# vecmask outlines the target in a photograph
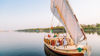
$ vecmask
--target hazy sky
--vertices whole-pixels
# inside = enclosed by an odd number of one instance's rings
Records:
[[[46,27],[50,27],[51,20],[52,16],[52,13],[50,11],[50,0],[0,0],[0,30],[11,30],[18,29],[33,28],[37,28],[41,27],[42,28]],[[92,24],[99,23],[100,21],[100,0],[69,0],[70,3],[78,19],[80,24]],[[55,21],[58,25],[59,23]]]

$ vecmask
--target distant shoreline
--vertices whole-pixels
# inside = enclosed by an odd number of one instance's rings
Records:
[[[81,24],[82,29],[83,27],[84,32],[100,32],[100,24],[95,24],[97,25],[91,24],[93,25],[87,25]],[[50,32],[51,28],[35,28],[33,29],[29,29],[17,30],[15,31],[22,32]],[[53,27],[53,31],[55,34],[55,32],[59,33],[63,33],[66,32],[63,26],[55,26],[57,27]]]

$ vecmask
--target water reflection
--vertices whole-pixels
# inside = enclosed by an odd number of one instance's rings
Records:
[[[100,31],[98,31],[97,34],[100,35]]]
[[[46,56],[63,56],[61,55],[60,55],[52,51],[44,44],[44,51]]]
[[[0,32],[0,56],[63,56],[58,54],[57,54],[53,52],[46,47],[43,42],[44,38],[43,39],[44,35],[49,34],[47,33],[34,33],[30,32],[32,33],[26,32],[28,33],[24,32]],[[99,46],[100,40],[100,33],[99,30],[96,34],[96,32],[88,32],[86,33],[87,39],[88,44],[91,46],[92,50],[91,56],[100,56],[100,44]]]
[[[85,31],[86,34],[93,34],[98,33],[96,34],[100,35],[100,31],[95,31],[97,32],[93,31]]]
[[[33,33],[19,32],[0,32],[0,56],[45,56],[44,51],[43,39],[44,33]]]

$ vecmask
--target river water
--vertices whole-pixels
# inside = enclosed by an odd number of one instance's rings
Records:
[[[44,43],[43,42],[44,35],[48,33],[35,33],[21,32],[0,32],[0,56],[58,56],[60,55],[56,54],[45,47]],[[100,35],[99,35],[96,33],[92,34],[86,34],[86,35],[88,38],[88,43],[91,47],[92,48],[91,55],[92,56],[100,56],[100,43],[99,45],[100,41]]]

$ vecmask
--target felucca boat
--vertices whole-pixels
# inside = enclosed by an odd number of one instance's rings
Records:
[[[49,33],[49,35],[44,37],[44,43],[48,48],[54,52],[62,55],[71,56],[84,56],[84,55],[87,50],[87,42],[86,41],[87,39],[85,35],[83,30],[81,28],[76,17],[71,8],[68,2],[68,0],[51,0],[51,10],[53,14],[63,25],[66,31],[66,35],[61,36],[57,36],[57,33],[56,36],[52,32],[51,36]]]

